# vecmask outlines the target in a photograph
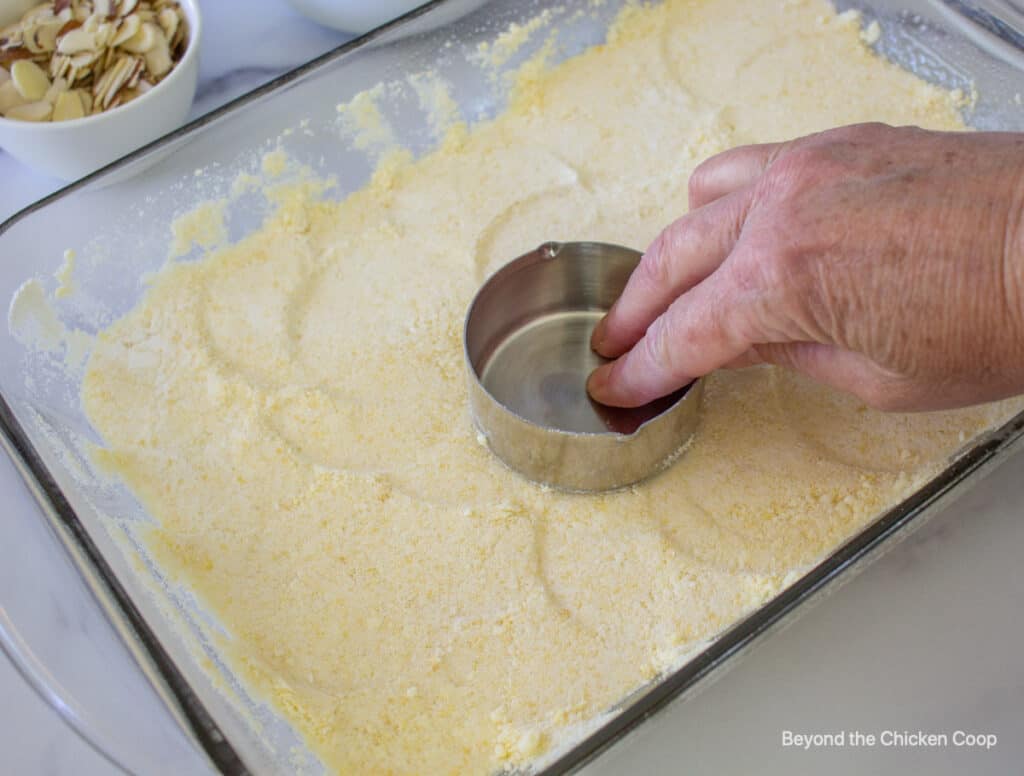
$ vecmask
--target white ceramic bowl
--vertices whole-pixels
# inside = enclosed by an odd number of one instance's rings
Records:
[[[352,34],[362,34],[406,13],[424,3],[426,0],[287,0],[291,5],[301,13],[319,24]]]
[[[0,118],[0,148],[34,169],[63,180],[78,179],[179,127],[188,116],[196,90],[199,63],[198,54],[201,35],[201,20],[197,0],[178,0],[189,22],[189,41],[185,54],[168,76],[148,92],[113,110],[79,119],[61,122],[27,122]],[[30,3],[23,0],[0,0],[0,26],[14,22]]]

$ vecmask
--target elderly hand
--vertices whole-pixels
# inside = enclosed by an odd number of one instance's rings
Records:
[[[798,370],[885,410],[922,410],[948,408],[1005,397],[1024,391],[1024,133],[942,133],[880,125],[855,125],[780,144],[740,147],[712,158],[696,169],[689,182],[690,212],[665,229],[647,251],[620,298],[594,332],[592,345],[601,356],[618,359],[595,370],[587,386],[595,399],[608,405],[637,407],[716,369],[769,362]]]

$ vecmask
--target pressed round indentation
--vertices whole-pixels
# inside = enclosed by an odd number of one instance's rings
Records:
[[[991,407],[984,406],[955,411],[923,413],[886,413],[870,408],[851,395],[834,392],[809,379],[793,373],[779,371],[774,374],[776,399],[783,415],[805,441],[830,459],[865,471],[882,472],[900,472],[943,461],[969,437],[964,428],[985,429],[991,422]],[[845,419],[841,434],[833,425],[821,423],[818,418],[829,415]]]
[[[597,209],[593,194],[585,187],[574,182],[570,185],[560,185],[519,199],[496,215],[481,232],[475,248],[476,278],[482,281],[520,251],[522,247],[552,239],[575,239],[592,230],[597,216]]]

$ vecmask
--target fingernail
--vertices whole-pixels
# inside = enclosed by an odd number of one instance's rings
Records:
[[[600,354],[605,340],[607,324],[607,315],[598,322],[591,335],[590,343],[592,350]]]
[[[596,368],[590,375],[587,381],[587,391],[592,398],[599,402],[604,403],[603,398],[606,394],[607,382],[613,364],[605,364]]]

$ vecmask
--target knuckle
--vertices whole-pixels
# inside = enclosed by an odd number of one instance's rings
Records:
[[[664,317],[656,320],[648,329],[643,341],[644,353],[645,360],[674,375],[676,364],[675,352],[672,333]]]
[[[676,265],[680,256],[685,256],[690,248],[701,243],[710,234],[707,226],[699,219],[689,216],[685,216],[672,224],[661,233],[642,258],[638,267],[638,271],[648,287],[661,290],[674,284],[678,270]]]
[[[876,140],[900,130],[887,123],[879,121],[873,121],[855,125],[860,133],[865,139],[872,140]],[[910,128],[916,130],[917,128]]]
[[[688,195],[691,209],[693,207],[692,203],[702,201],[704,193],[708,190],[712,176],[713,163],[715,162],[715,156],[712,159],[706,160],[698,165],[691,174],[688,183]]]
[[[687,256],[690,249],[706,244],[713,234],[713,225],[706,218],[695,215],[687,215],[673,223],[666,232],[666,238],[664,246],[666,254],[670,257]]]
[[[823,139],[848,142],[849,141],[872,141],[893,131],[892,127],[882,122],[875,121],[847,125],[827,130],[822,135]]]
[[[797,146],[775,162],[770,169],[767,182],[773,189],[780,189],[787,193],[802,192],[840,181],[851,176],[859,175],[865,162],[865,156],[859,149],[876,142],[862,137],[851,136],[823,137],[815,141]],[[852,128],[841,128],[852,133]]]
[[[665,231],[655,241],[643,255],[636,269],[636,273],[645,286],[652,289],[661,289],[670,281],[670,260],[671,251],[669,230]]]
[[[736,316],[739,335],[752,340],[761,335],[783,339],[816,339],[822,337],[813,269],[813,257],[800,244],[769,235],[767,239],[753,242],[754,248],[746,247],[730,266],[730,285],[744,302],[747,312],[746,316]]]
[[[794,292],[798,290],[804,291],[809,279],[811,258],[805,242],[787,238],[783,235],[779,235],[764,252],[757,268],[760,273],[759,279],[765,287],[775,289],[786,289]],[[806,241],[811,242],[813,237],[807,234]]]
[[[819,143],[799,145],[784,155],[771,168],[778,174],[800,177],[814,171],[827,162],[828,154],[825,146]]]
[[[799,185],[817,182],[829,162],[828,148],[819,144],[798,146],[772,165],[769,176],[769,182],[775,185],[782,183],[794,184]]]
[[[801,150],[792,152],[775,161],[757,183],[754,190],[755,202],[777,203],[795,195],[805,188],[812,165],[811,152]]]

